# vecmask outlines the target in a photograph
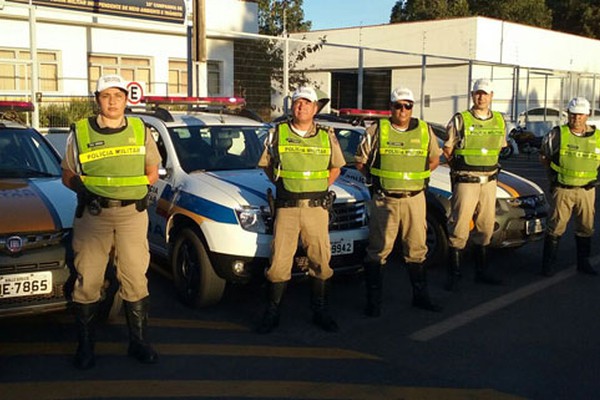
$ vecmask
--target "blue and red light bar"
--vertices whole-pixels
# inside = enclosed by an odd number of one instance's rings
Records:
[[[385,118],[390,116],[391,112],[388,110],[370,110],[366,109],[344,108],[340,108],[339,111],[339,115],[342,116],[368,117],[373,118]]]
[[[0,100],[0,111],[5,111],[3,112],[10,111],[21,112],[34,111],[35,108],[32,102],[24,101],[4,101]]]
[[[244,98],[236,97],[200,97],[178,96],[145,96],[142,100],[143,103],[150,104],[166,104],[179,105],[177,104],[186,105],[211,106],[238,107],[245,106],[246,103]]]

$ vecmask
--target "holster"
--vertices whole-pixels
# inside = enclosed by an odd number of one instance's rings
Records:
[[[148,208],[149,202],[149,194],[147,193],[143,198],[135,201],[136,210],[139,212],[143,212],[144,211]]]
[[[100,204],[98,196],[95,195],[86,190],[83,190],[77,193],[77,205],[75,214],[76,218],[81,218],[83,214],[85,208],[87,207],[88,211],[91,215],[97,216],[102,212],[102,208]]]

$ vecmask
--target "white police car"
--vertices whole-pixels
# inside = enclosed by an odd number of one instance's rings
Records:
[[[235,98],[167,98],[145,97],[147,110],[129,110],[127,115],[140,117],[154,131],[157,144],[163,158],[159,181],[151,187],[149,203],[149,240],[152,253],[168,260],[166,267],[172,275],[177,293],[186,304],[200,307],[214,304],[220,300],[227,282],[244,283],[255,277],[264,278],[264,270],[268,265],[271,252],[272,220],[267,198],[267,190],[275,188],[257,164],[263,149],[261,138],[268,132],[269,125],[259,121],[243,108],[243,100]],[[331,266],[338,272],[360,269],[368,237],[366,206],[368,194],[363,185],[352,182],[342,182],[332,187],[336,194],[336,200],[331,212],[330,231],[332,254]],[[307,259],[299,250],[295,260],[294,275],[306,274]],[[197,111],[166,111],[166,104],[194,106]],[[289,243],[290,246],[298,247],[298,243]]]
[[[497,248],[517,247],[543,238],[549,209],[543,190],[533,182],[503,169],[498,176],[496,211],[496,220],[491,246]],[[443,158],[440,166],[432,172],[426,196],[428,231],[427,237],[428,251],[428,263],[441,265],[445,262],[448,245],[447,220],[450,214],[450,201],[451,195],[450,168]],[[317,115],[316,120],[333,127],[346,157],[347,167],[342,170],[340,179],[364,184],[364,178],[353,166],[355,153],[365,130],[365,125],[377,119],[389,116],[389,111],[348,109],[339,109],[339,116],[325,115]],[[446,134],[443,126],[432,124],[435,133],[441,141]]]

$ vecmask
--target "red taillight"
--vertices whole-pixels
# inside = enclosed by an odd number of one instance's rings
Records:
[[[142,100],[143,103],[150,104],[171,104],[175,105],[180,104],[184,105],[185,104],[201,106],[235,106],[239,107],[245,105],[245,99],[237,97],[182,97],[184,96],[177,97],[169,96],[165,97],[161,96],[145,96]]]
[[[377,110],[359,109],[347,108],[339,109],[339,115],[349,116],[364,117],[369,117],[382,118],[389,117],[392,113],[388,110]]]
[[[32,102],[20,101],[0,101],[0,111],[15,111],[19,112],[34,111],[34,106]]]

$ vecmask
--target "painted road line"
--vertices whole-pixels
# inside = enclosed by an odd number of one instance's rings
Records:
[[[575,267],[572,266],[559,272],[552,277],[546,277],[505,295],[499,297],[433,325],[413,333],[408,337],[416,341],[428,341],[465,325],[475,320],[505,307],[563,281],[577,274]],[[600,260],[600,256],[591,257],[590,261],[595,264]]]
[[[348,359],[381,360],[376,356],[356,351],[337,348],[261,346],[241,345],[197,344],[192,343],[170,344],[153,343],[153,346],[161,356],[216,356],[285,358],[299,359],[297,358],[316,359],[339,360]],[[77,344],[68,342],[54,343],[20,343],[0,343],[0,356],[21,356],[54,355],[68,356],[73,355]],[[127,353],[127,343],[120,343],[97,342],[95,349],[97,355],[123,355]]]
[[[524,398],[502,393],[491,389],[463,389],[391,386],[375,384],[350,384],[330,382],[275,381],[206,381],[202,380],[152,381],[128,381],[124,380],[104,381],[93,380],[89,381],[76,380],[59,382],[32,382],[0,384],[0,392],[3,400],[21,400],[25,399],[48,400],[60,399],[64,400],[77,399],[122,398],[142,399],[161,398],[258,398],[262,399],[277,398],[312,399],[344,399],[379,400],[383,399],[456,400],[472,399],[481,400],[523,400]]]

